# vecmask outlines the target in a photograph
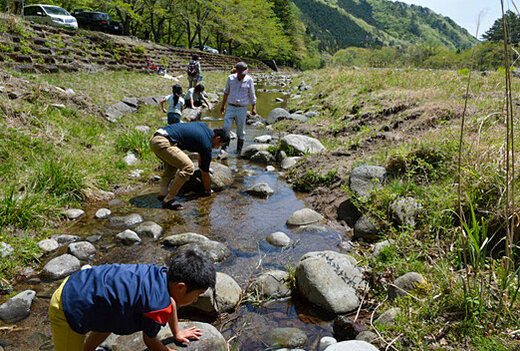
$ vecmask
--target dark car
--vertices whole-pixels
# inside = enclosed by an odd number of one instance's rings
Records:
[[[120,22],[111,20],[110,16],[107,13],[94,11],[75,11],[71,13],[77,20],[79,28],[101,31],[108,33],[117,34],[122,34],[122,26]]]

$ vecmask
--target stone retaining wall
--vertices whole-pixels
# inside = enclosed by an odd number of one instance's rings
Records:
[[[271,71],[261,60],[243,59],[234,56],[215,54],[155,44],[128,37],[111,35],[99,32],[81,30],[77,31],[64,30],[48,26],[26,22],[25,31],[17,33],[0,33],[0,61],[4,67],[9,67],[19,71],[30,72],[55,73],[61,71],[99,71],[100,69],[146,71],[146,57],[150,58],[153,63],[165,66],[169,74],[185,74],[187,64],[195,52],[201,59],[201,68],[203,72],[214,71],[229,71],[239,61],[244,60],[250,67],[250,71],[257,72]]]

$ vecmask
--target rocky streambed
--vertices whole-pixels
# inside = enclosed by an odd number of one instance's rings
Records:
[[[370,331],[367,313],[360,310],[369,288],[363,269],[348,252],[352,248],[343,228],[310,208],[303,194],[295,193],[284,181],[284,171],[294,166],[300,156],[286,157],[282,154],[274,155],[267,151],[269,145],[286,144],[298,153],[320,153],[324,148],[318,140],[301,135],[279,135],[271,132],[268,124],[282,118],[303,120],[314,117],[309,114],[291,114],[281,108],[288,94],[280,91],[287,80],[277,80],[258,88],[260,114],[268,118],[250,119],[245,148],[239,156],[231,152],[226,160],[212,162],[212,187],[219,191],[208,197],[199,197],[195,191],[180,195],[185,211],[177,212],[162,209],[156,197],[159,186],[153,184],[119,195],[114,199],[92,204],[86,208],[68,210],[64,214],[70,221],[63,229],[63,233],[38,243],[43,252],[41,273],[27,270],[27,276],[16,288],[20,293],[0,306],[1,330],[8,333],[0,336],[0,345],[7,350],[52,350],[51,334],[46,311],[50,297],[63,278],[77,270],[108,263],[142,263],[164,265],[171,256],[182,250],[193,249],[200,251],[215,262],[218,273],[215,294],[208,292],[194,305],[179,312],[186,325],[200,327],[204,334],[200,341],[190,343],[186,350],[225,350],[234,346],[236,350],[290,349],[297,350],[377,350],[368,340],[378,346],[377,335]],[[354,192],[368,192],[384,177],[384,170],[369,167],[356,171],[359,175],[352,183]],[[140,335],[112,336],[102,345],[105,350],[144,350]],[[424,280],[419,274],[412,274],[395,283],[392,298],[412,289]],[[366,239],[377,230],[368,219],[357,213],[358,234]],[[213,126],[223,125],[222,116],[206,114],[202,118]],[[173,348],[175,343],[165,327],[160,336]],[[386,317],[390,322],[399,311],[390,311]],[[408,221],[415,215],[406,209],[405,214]],[[376,246],[376,250],[393,243],[385,242]]]

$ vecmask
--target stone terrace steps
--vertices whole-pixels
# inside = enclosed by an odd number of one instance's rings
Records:
[[[4,65],[17,70],[26,71],[46,72],[96,70],[96,66],[112,70],[130,70],[142,72],[146,72],[146,60],[148,56],[153,63],[164,66],[170,74],[185,74],[187,65],[193,54],[197,54],[201,59],[201,66],[202,72],[218,71],[229,71],[239,61],[247,61],[251,71],[262,72],[271,70],[261,61],[250,59],[243,59],[233,56],[214,54],[193,50],[178,48],[135,40],[128,37],[114,36],[99,32],[85,31],[74,32],[27,22],[27,31],[23,35],[12,33],[0,33],[0,60]]]

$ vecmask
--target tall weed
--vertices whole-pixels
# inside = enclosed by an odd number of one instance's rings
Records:
[[[43,199],[34,194],[30,194],[26,192],[18,194],[16,186],[12,185],[5,190],[3,194],[0,195],[0,228],[12,226],[23,228],[35,227],[44,222],[44,216],[50,207]]]
[[[66,156],[62,157],[44,156],[44,158],[37,164],[32,182],[32,186],[34,191],[38,192],[42,191],[66,201],[79,201],[83,199],[83,190],[86,186],[85,175],[80,165],[75,162],[72,158]]]
[[[115,141],[115,146],[116,150],[125,153],[129,151],[135,153],[140,156],[146,155],[150,153],[149,140],[149,136],[146,134],[135,130],[127,133],[120,134]]]

